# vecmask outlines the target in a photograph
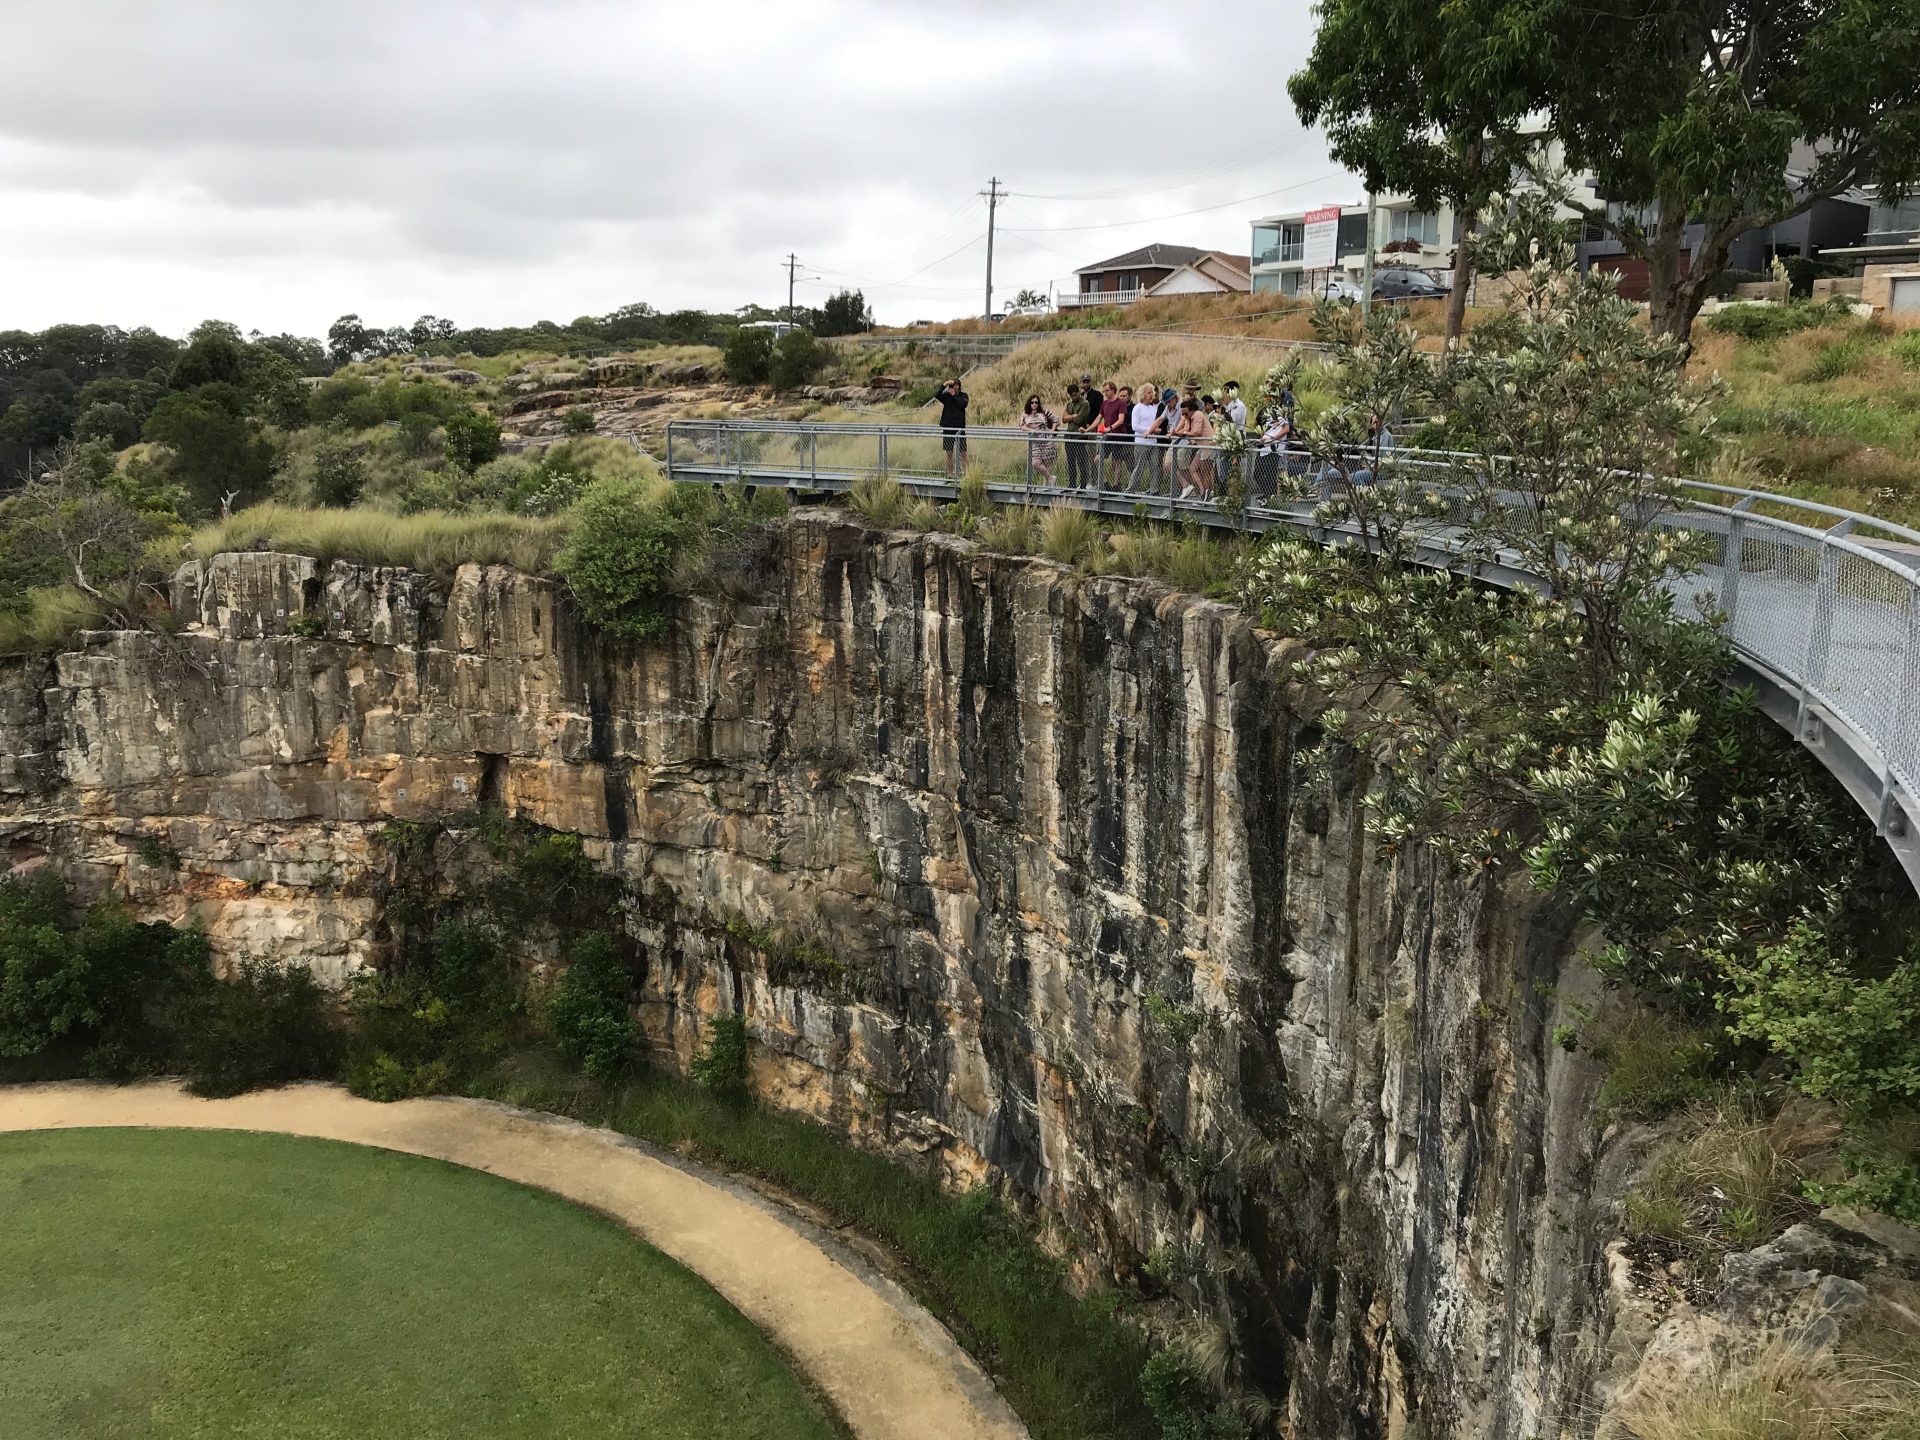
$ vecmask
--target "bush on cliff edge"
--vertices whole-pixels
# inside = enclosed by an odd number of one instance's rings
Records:
[[[718,507],[710,492],[697,487],[625,478],[597,481],[586,489],[574,511],[574,527],[555,564],[590,621],[612,632],[646,640],[657,640],[666,633],[668,588],[677,566],[696,555],[705,543]]]

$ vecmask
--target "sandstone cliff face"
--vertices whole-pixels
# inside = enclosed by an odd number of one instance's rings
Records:
[[[1579,989],[1566,920],[1517,884],[1462,881],[1420,853],[1379,866],[1359,824],[1360,775],[1298,779],[1294,753],[1311,740],[1286,676],[1289,643],[1258,634],[1237,611],[1139,582],[1079,579],[1048,563],[986,556],[951,538],[880,536],[827,513],[801,512],[765,556],[761,605],[689,600],[667,644],[640,647],[595,636],[550,583],[470,566],[446,586],[415,574],[260,554],[222,555],[177,576],[177,634],[95,634],[71,654],[0,665],[0,837],[15,864],[49,856],[83,882],[208,929],[218,952],[297,956],[331,979],[380,958],[381,826],[496,806],[582,837],[631,896],[626,925],[644,949],[641,1019],[660,1055],[685,1062],[715,1010],[746,1013],[759,1093],[859,1137],[1010,1188],[1114,1271],[1139,1272],[1226,1313],[1251,1370],[1306,1440],[1370,1436],[1525,1437],[1585,1433],[1609,1357],[1589,1070],[1548,1038]]]

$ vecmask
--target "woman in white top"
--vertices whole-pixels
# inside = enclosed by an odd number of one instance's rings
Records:
[[[1165,427],[1165,415],[1159,404],[1157,387],[1150,383],[1141,388],[1130,415],[1135,446],[1128,487],[1129,491],[1144,490],[1148,493],[1156,493],[1159,485],[1159,439]]]

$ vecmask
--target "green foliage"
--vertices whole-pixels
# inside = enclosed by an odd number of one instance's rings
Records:
[[[601,480],[589,485],[575,508],[574,526],[555,564],[590,621],[616,633],[653,641],[665,635],[670,582],[677,567],[697,556],[711,538],[716,505],[709,491],[695,487],[631,480]]]
[[[224,1095],[311,1078],[332,1078],[337,1072],[342,1050],[341,1038],[329,1015],[330,997],[306,968],[242,958],[233,976],[211,990],[211,1003],[184,1041],[192,1091],[204,1095]]]
[[[425,951],[403,955],[391,969],[360,972],[352,981],[350,1006],[353,1037],[347,1049],[345,1079],[353,1093],[384,1101],[441,1092],[461,1083],[503,1052],[522,998],[508,961],[491,930],[479,924],[446,919],[434,926]]]
[[[567,434],[575,436],[588,435],[594,433],[596,427],[595,414],[590,406],[581,405],[568,408],[563,418],[563,428]]]
[[[812,318],[809,328],[817,335],[827,337],[855,334],[871,327],[874,318],[860,290],[842,289],[831,296],[819,310],[811,312]]]
[[[16,1073],[79,1073],[102,1078],[123,1079],[177,1068],[185,1038],[212,982],[205,936],[161,924],[138,924],[119,906],[102,902],[74,914],[58,879],[50,874],[30,880],[0,880],[0,1062],[17,1060]]]
[[[547,1002],[547,1019],[560,1052],[579,1062],[589,1077],[604,1084],[626,1064],[638,1030],[628,1006],[630,977],[614,936],[604,931],[589,932],[574,943],[567,969],[556,983]]]
[[[1140,1388],[1146,1406],[1159,1425],[1161,1440],[1241,1440],[1252,1433],[1246,1423],[1218,1402],[1217,1390],[1204,1379],[1188,1347],[1178,1344],[1156,1351],[1141,1370]]]
[[[1797,301],[1782,305],[1740,304],[1728,306],[1708,318],[1706,324],[1709,330],[1758,343],[1771,342],[1807,329],[1822,327],[1853,318],[1846,300],[1833,300],[1819,303]]]
[[[796,389],[811,382],[827,359],[825,350],[810,331],[802,328],[790,331],[774,344],[768,368],[768,377],[774,389],[782,392]]]
[[[366,487],[368,473],[363,447],[349,442],[331,439],[322,442],[316,449],[314,457],[313,491],[315,503],[324,506],[344,508],[353,505]]]
[[[462,408],[447,416],[444,421],[446,458],[448,463],[462,470],[471,470],[498,455],[500,450],[501,425],[499,419],[490,412],[468,408]]]
[[[723,368],[728,379],[735,384],[750,385],[765,384],[771,374],[773,359],[773,342],[769,331],[762,328],[739,328],[729,335],[723,348]]]
[[[712,1017],[707,1023],[708,1035],[704,1047],[691,1063],[690,1072],[695,1080],[715,1094],[736,1099],[746,1095],[748,1069],[748,1038],[743,1017],[737,1014],[720,1014]]]
[[[1781,943],[1760,946],[1753,954],[1730,951],[1721,962],[1731,988],[1720,997],[1735,1036],[1760,1042],[1795,1066],[1795,1084],[1807,1094],[1869,1109],[1920,1100],[1920,953],[1901,957],[1876,976],[1863,975],[1859,958],[1835,947],[1833,937],[1804,918],[1795,921]]]
[[[1584,1037],[1588,1054],[1608,1070],[1596,1101],[1596,1114],[1603,1123],[1616,1119],[1650,1119],[1669,1114],[1708,1095],[1717,1055],[1712,1035],[1650,1009],[1635,1006],[1606,1023],[1590,1025]]]
[[[194,509],[201,514],[217,512],[231,496],[233,504],[247,504],[265,493],[275,460],[273,444],[246,412],[245,397],[230,384],[209,383],[187,391],[173,391],[161,399],[145,422],[144,438],[167,446],[172,453],[168,463],[169,477],[185,488]]]
[[[1196,1006],[1178,1004],[1156,991],[1150,991],[1144,996],[1143,1005],[1146,1013],[1177,1049],[1185,1051],[1202,1029],[1206,1020],[1205,1012]]]

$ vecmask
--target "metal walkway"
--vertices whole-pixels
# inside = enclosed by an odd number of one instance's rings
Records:
[[[1682,599],[1709,591],[1729,616],[1728,630],[1744,684],[1753,686],[1761,708],[1815,754],[1867,813],[1920,890],[1920,530],[1768,493],[1690,482],[1686,488],[1702,498],[1662,520],[1710,539],[1708,562],[1674,587]],[[779,487],[799,492],[844,493],[861,479],[888,475],[912,493],[945,501],[958,493],[945,471],[940,428],[926,425],[830,425],[785,422],[675,420],[667,430],[667,471],[672,480]],[[978,427],[965,432],[971,473],[987,476],[989,498],[998,503],[1066,504],[1116,516],[1141,516],[1258,533],[1284,526],[1327,543],[1351,531],[1314,522],[1312,501],[1253,503],[1236,519],[1207,497],[1177,498],[1168,479],[1167,447],[1083,441],[1072,465],[1066,436],[1056,434],[1053,461],[1025,430]],[[1421,547],[1421,562],[1443,568],[1464,568],[1445,531],[1436,529]],[[1473,561],[1475,576],[1508,586],[1539,583],[1519,567]],[[1399,449],[1394,464],[1451,468],[1461,457]]]

